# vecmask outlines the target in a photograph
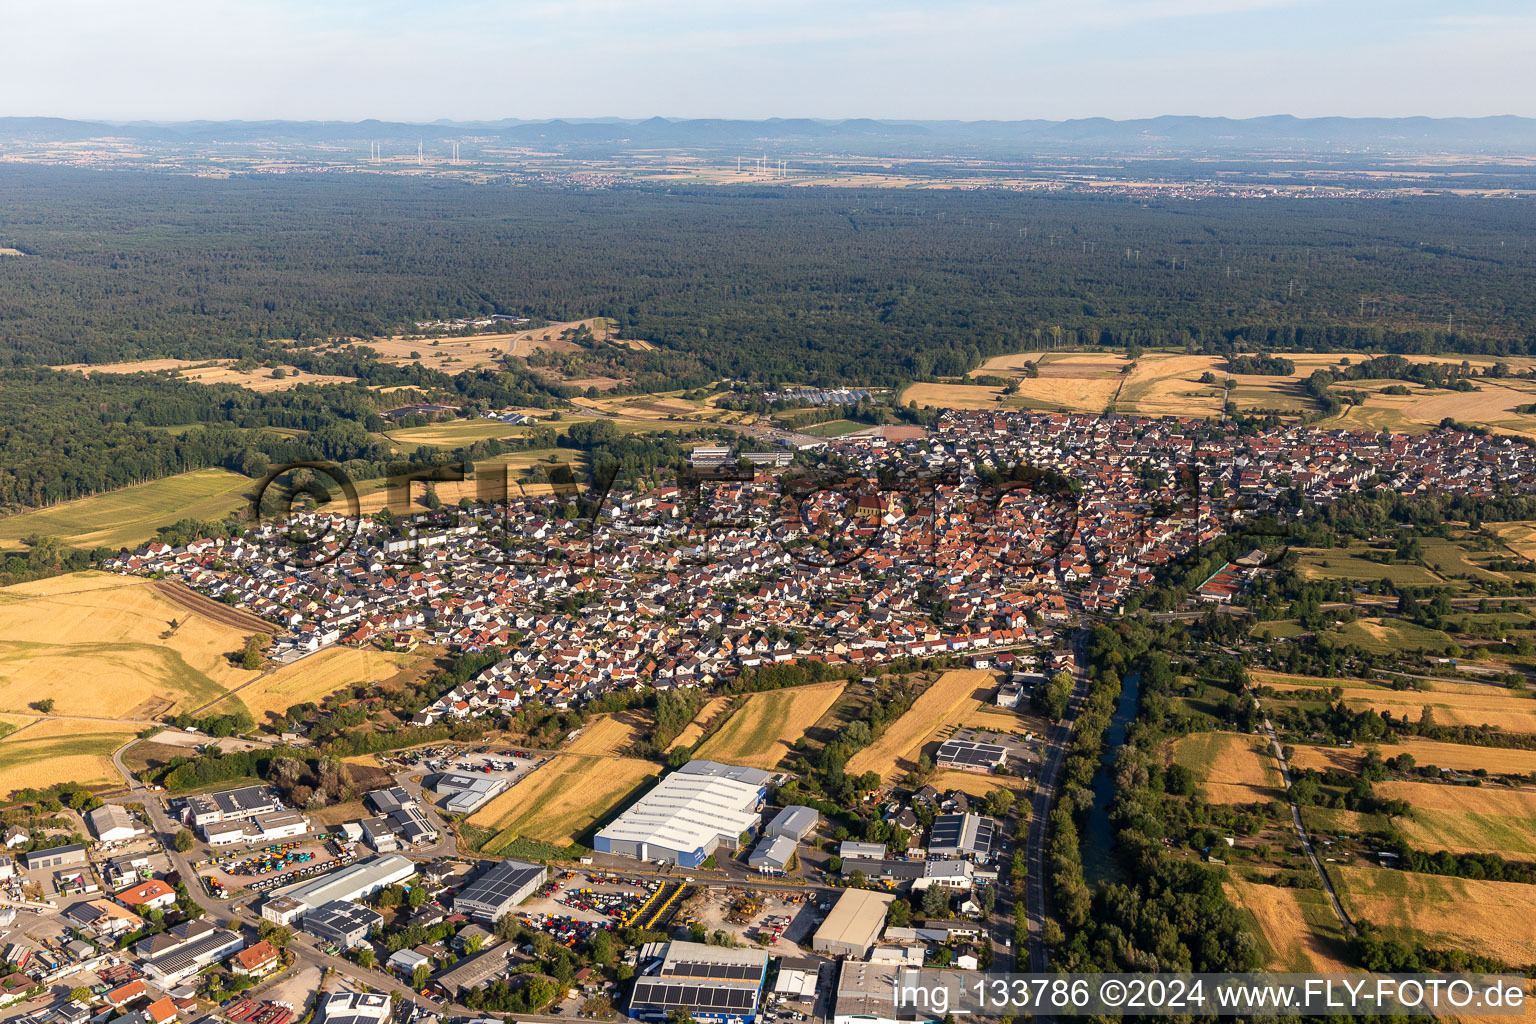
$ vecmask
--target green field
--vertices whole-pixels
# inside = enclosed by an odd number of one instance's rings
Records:
[[[1372,652],[1385,654],[1424,649],[1440,651],[1455,643],[1449,634],[1397,619],[1361,619],[1325,633],[1334,643],[1353,644]]]
[[[252,480],[222,469],[203,469],[0,519],[0,544],[14,545],[32,534],[57,537],[69,545],[82,548],[133,546],[154,539],[157,528],[187,518],[214,520],[246,505]]]
[[[1351,554],[1348,549],[1299,549],[1294,549],[1300,556],[1299,568],[1303,575],[1362,581],[1388,580],[1394,585],[1444,585],[1446,581],[1431,571],[1417,564],[1383,564]]]

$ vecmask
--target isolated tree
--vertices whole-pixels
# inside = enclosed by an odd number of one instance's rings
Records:
[[[182,853],[189,852],[195,844],[195,838],[192,832],[187,829],[180,829],[175,834],[173,838],[173,846],[176,851]]]

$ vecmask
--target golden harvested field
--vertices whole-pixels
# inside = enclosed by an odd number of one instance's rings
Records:
[[[1272,970],[1294,972],[1349,972],[1352,968],[1334,957],[1318,933],[1308,921],[1302,903],[1304,899],[1325,899],[1321,893],[1252,883],[1229,878],[1223,886],[1236,904],[1253,915],[1274,958],[1266,966]]]
[[[1137,413],[1149,416],[1222,416],[1225,402],[1225,374],[1224,361],[1203,355],[1180,355],[1161,353],[1147,353],[1140,357],[1120,392],[1116,405],[1117,411]],[[1206,372],[1214,373],[1217,384],[1201,384],[1198,379]]]
[[[210,360],[196,360],[164,358],[97,364],[79,363],[58,365],[51,368],[62,371],[73,371],[88,375],[100,373],[108,375],[159,372],[168,370],[179,371],[187,368],[209,364]]]
[[[1421,933],[1426,945],[1455,947],[1520,965],[1536,962],[1536,929],[1518,925],[1536,918],[1536,886],[1411,873],[1386,868],[1330,865],[1345,907],[1355,919],[1377,924],[1389,938],[1403,938],[1405,929]]]
[[[421,663],[428,655],[419,651],[406,654],[380,651],[376,649],[333,646],[285,666],[245,687],[208,710],[213,713],[229,713],[243,703],[259,724],[270,714],[281,717],[293,705],[322,699],[345,686],[357,683],[380,682]]]
[[[873,770],[887,781],[900,768],[915,767],[923,745],[936,732],[947,725],[956,723],[969,714],[986,698],[996,679],[991,672],[980,670],[957,670],[944,673],[919,696],[908,711],[892,724],[876,742],[854,754],[845,768],[849,774],[856,775]]]
[[[1405,800],[1414,809],[1411,817],[1395,819],[1394,823],[1415,848],[1431,852],[1445,850],[1456,853],[1495,853],[1527,860],[1536,854],[1536,793],[1492,786],[1474,787],[1390,780],[1376,783],[1376,793],[1383,798]]]
[[[431,337],[403,335],[365,340],[361,344],[377,351],[382,359],[402,366],[419,360],[423,366],[453,373],[496,366],[506,354],[525,357],[537,350],[577,351],[580,347],[561,338],[562,333],[585,323],[599,341],[611,336],[611,323],[604,318],[590,318],[507,333],[486,333],[463,337]],[[622,341],[626,346],[639,348],[644,342]]]
[[[110,722],[89,722],[74,720],[46,719],[31,725],[22,727],[0,739],[0,794],[8,794],[21,788],[44,788],[62,782],[72,782],[87,786],[110,786],[124,783],[111,761],[112,752],[136,736],[137,727]]]
[[[582,754],[616,756],[621,754],[649,732],[652,724],[649,714],[635,711],[626,711],[600,717],[588,722],[574,741],[564,746],[564,750],[573,754]]]
[[[493,855],[520,837],[560,847],[570,846],[583,831],[657,775],[657,766],[648,761],[563,753],[556,756],[469,817],[468,823],[499,831],[483,850]]]
[[[561,449],[535,449],[482,460],[476,463],[471,479],[460,482],[435,483],[434,489],[444,505],[453,505],[466,496],[473,501],[500,500],[504,496],[551,494],[550,471],[565,464],[578,481],[583,479],[585,454]],[[366,513],[375,513],[389,504],[396,513],[407,513],[414,508],[425,508],[426,485],[415,481],[410,486],[410,504],[395,498],[386,481],[381,479],[361,482],[357,488],[359,508]],[[338,494],[335,499],[344,509],[346,498]],[[551,454],[557,455],[557,463],[549,463],[546,457]]]
[[[199,361],[176,359],[153,359],[109,364],[66,364],[54,369],[80,372],[84,374],[125,374],[172,371],[177,378],[205,384],[234,384],[256,392],[271,392],[291,390],[301,385],[317,385],[354,382],[356,378],[348,376],[315,374],[290,366],[281,367],[284,376],[275,376],[273,367],[259,367],[246,371],[235,370],[233,361]]]
[[[1386,759],[1405,752],[1411,754],[1419,765],[1433,764],[1445,769],[1468,771],[1480,768],[1496,773],[1536,773],[1536,751],[1475,746],[1409,738],[1402,743],[1372,745]],[[1292,762],[1295,767],[1323,769],[1332,766],[1354,771],[1369,747],[1338,748],[1297,744]]]
[[[234,384],[252,391],[266,393],[292,390],[302,385],[319,385],[356,382],[356,378],[350,376],[315,374],[290,366],[282,368],[285,372],[282,377],[275,376],[273,369],[264,367],[248,371],[239,371],[230,366],[221,366],[182,371],[179,375],[185,379],[208,385],[225,384]]]
[[[146,483],[0,518],[0,543],[16,544],[29,535],[55,536],[67,544],[81,548],[136,546],[155,537],[157,527],[183,519],[216,520],[249,504],[248,492],[254,481],[223,469],[203,469],[175,475]]]
[[[1487,528],[1495,532],[1510,549],[1525,558],[1536,559],[1536,522],[1524,521],[1511,521],[1513,522],[1486,524]]]
[[[1441,725],[1492,725],[1509,732],[1536,732],[1536,699],[1501,694],[1488,687],[1482,687],[1483,693],[1433,691],[1429,692],[1383,690],[1374,688],[1344,687],[1343,698],[1348,705],[1357,709],[1368,707],[1377,711],[1388,711],[1396,718],[1408,717],[1416,721],[1425,707],[1432,708],[1434,721]],[[1303,691],[1298,691],[1303,698],[1309,696]]]
[[[846,685],[845,681],[840,681],[755,693],[695,752],[697,757],[731,764],[768,769],[774,769],[803,734],[837,699]]]
[[[1265,740],[1258,736],[1211,732],[1192,734],[1181,738],[1174,746],[1173,759],[1191,770],[1200,781],[1199,790],[1210,804],[1244,804],[1284,798],[1279,773]]]
[[[1030,780],[1013,775],[987,775],[957,770],[946,770],[934,773],[927,781],[942,794],[956,789],[971,797],[984,797],[993,790],[1001,788],[1012,790],[1017,798],[1034,790]],[[1028,814],[1028,805],[1017,803],[1022,812]]]
[[[1536,401],[1536,384],[1518,379],[1479,379],[1475,393],[1434,390],[1403,381],[1342,381],[1336,388],[1368,392],[1366,404],[1346,409],[1335,423],[1360,429],[1389,429],[1423,433],[1448,416],[1510,433],[1536,436],[1536,417],[1516,413],[1516,407]],[[985,409],[1022,407],[1101,412],[1109,401],[1103,389],[1088,384],[1107,372],[1115,377],[1109,395],[1119,386],[1119,370],[1126,365],[1123,355],[1106,352],[1028,352],[992,357],[972,375],[1015,376],[1026,362],[1038,362],[1040,378],[1023,380],[1021,393],[997,401],[1002,389],[967,389],[964,385],[920,384],[908,389],[901,398],[939,407]],[[1226,361],[1222,357],[1150,351],[1141,356],[1120,393],[1117,410],[1148,415],[1219,416],[1225,399]],[[1337,366],[1343,358],[1359,362],[1360,353],[1278,353],[1296,364],[1294,375],[1234,375],[1231,398],[1242,410],[1267,409],[1295,412],[1315,410],[1316,405],[1300,385],[1316,369]],[[1462,356],[1406,356],[1414,362],[1461,362]],[[1406,396],[1380,395],[1381,388],[1402,383],[1411,391]],[[1504,359],[1516,371],[1532,363],[1528,358]],[[1199,377],[1208,370],[1218,379],[1216,384],[1199,384]],[[1491,364],[1497,357],[1468,357],[1478,367]],[[1072,383],[1052,389],[1047,377]]]
[[[692,746],[701,739],[706,729],[731,701],[728,696],[719,696],[711,699],[704,704],[692,722],[691,721],[668,747],[668,751],[681,747]]]
[[[243,648],[248,632],[211,620],[163,597],[149,580],[95,572],[83,572],[0,589],[0,710],[26,711],[32,702],[47,698],[55,700],[54,711],[63,715],[147,720],[203,704],[256,677],[257,673],[234,667],[226,655]]]

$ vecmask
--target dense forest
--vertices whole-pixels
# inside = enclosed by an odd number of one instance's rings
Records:
[[[372,336],[424,317],[520,311],[552,319],[611,315],[627,333],[694,356],[714,373],[768,380],[884,384],[962,371],[986,356],[1050,342],[1221,345],[1241,337],[1252,347],[1529,352],[1536,300],[1529,288],[1536,209],[1522,203],[1441,197],[1406,200],[1141,200],[934,190],[914,195],[840,190],[661,189],[563,190],[340,175],[203,178],[13,167],[0,171],[0,244],[20,250],[0,267],[0,358],[12,364],[257,354],[268,339]]]
[[[1526,204],[1464,199],[1155,201],[981,192],[618,188],[579,190],[341,175],[253,176],[225,179],[10,166],[0,170],[0,247],[21,253],[0,256],[0,506],[41,505],[214,464],[257,475],[275,461],[334,458],[359,477],[384,473],[380,386],[409,386],[468,409],[558,405],[571,391],[525,364],[457,374],[375,361],[365,341],[417,319],[500,312],[560,320],[604,314],[659,348],[641,353],[610,346],[543,358],[629,378],[624,390],[699,386],[721,377],[763,382],[893,385],[971,370],[985,357],[1039,346],[1174,344],[1236,356],[1235,372],[1272,369],[1275,349],[1522,353],[1536,351],[1536,297],[1529,288],[1535,216]],[[356,382],[268,395],[150,375],[84,377],[45,369],[48,364],[168,357],[230,357],[356,378]],[[654,466],[655,453],[616,452],[593,461],[641,474]],[[1378,359],[1345,376],[1386,368],[1405,378],[1429,371]],[[363,345],[317,350],[286,343],[361,338]],[[1332,378],[1312,382],[1326,402]]]

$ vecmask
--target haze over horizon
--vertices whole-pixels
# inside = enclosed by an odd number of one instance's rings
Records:
[[[858,117],[910,120],[1126,119],[1181,114],[1242,118],[1278,114],[1354,117],[1536,115],[1536,12],[1509,0],[1468,0],[1453,13],[1425,0],[1087,0],[1068,9],[1040,0],[1009,4],[975,0],[815,3],[803,0],[723,6],[698,0],[541,0],[515,4],[457,0],[429,7],[398,2],[255,0],[239,5],[160,0],[125,6],[100,0],[17,0],[0,8],[0,56],[10,73],[0,115],[122,121],[247,120],[477,120],[664,116],[677,118]]]

